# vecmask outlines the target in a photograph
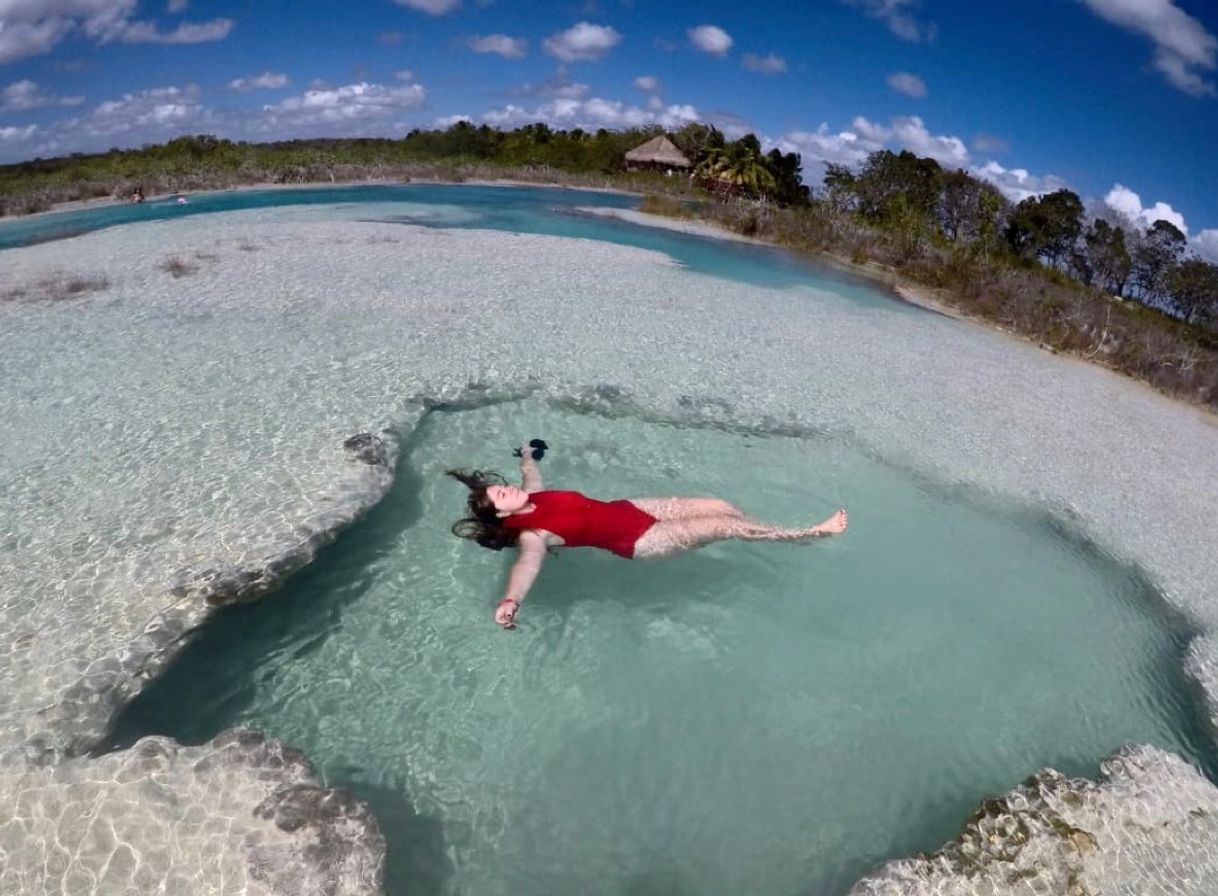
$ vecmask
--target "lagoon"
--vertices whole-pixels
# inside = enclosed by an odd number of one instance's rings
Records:
[[[66,302],[9,302],[0,343],[12,450],[6,453],[5,643],[12,645],[5,738],[67,753],[155,733],[199,743],[233,724],[249,725],[304,749],[325,779],[369,800],[390,842],[389,885],[455,892],[839,892],[881,860],[940,845],[984,795],[1008,789],[1043,764],[1081,775],[1124,741],[1156,744],[1212,769],[1206,702],[1195,698],[1211,608],[1213,428],[1207,419],[1093,368],[1051,357],[992,332],[906,306],[867,285],[780,254],[584,216],[575,207],[626,201],[561,191],[426,187],[318,191],[317,202],[288,204],[211,214],[138,222],[0,253],[15,283],[71,272],[105,279],[104,290]],[[550,564],[514,635],[495,630],[488,615],[505,559],[448,536],[461,497],[439,474],[448,465],[510,464],[509,446],[539,434],[557,448],[542,470],[557,485],[604,495],[717,493],[781,523],[818,519],[840,503],[851,508],[852,530],[840,540],[808,546],[723,545],[651,566],[570,550]],[[188,649],[111,730],[113,714],[146,679],[119,663],[114,697],[47,713],[97,662],[123,654],[157,613],[199,599],[212,569],[256,567],[375,501],[376,507],[274,593],[208,620]],[[343,439],[366,430],[402,447],[387,494],[342,452]],[[174,277],[171,254],[192,270]]]

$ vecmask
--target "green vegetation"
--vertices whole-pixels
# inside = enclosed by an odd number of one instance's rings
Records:
[[[654,127],[617,131],[557,131],[538,123],[507,131],[460,122],[444,130],[415,130],[402,139],[301,140],[266,144],[235,143],[204,135],[178,138],[166,144],[0,166],[0,214],[20,214],[79,199],[229,188],[245,184],[498,180],[623,189],[646,194],[645,211],[708,219],[796,250],[860,263],[883,275],[930,288],[938,302],[1027,337],[1048,348],[1087,358],[1148,382],[1167,393],[1218,407],[1218,266],[1187,255],[1185,235],[1165,220],[1142,230],[1103,213],[1089,217],[1079,197],[1067,189],[1011,204],[993,185],[908,152],[877,151],[857,171],[831,164],[815,193],[802,183],[800,156],[775,150],[764,154],[754,134],[729,142],[713,127],[691,123],[668,136],[695,165],[691,177],[660,171],[625,172],[624,153],[663,132]],[[177,277],[189,273],[190,263],[165,268]]]

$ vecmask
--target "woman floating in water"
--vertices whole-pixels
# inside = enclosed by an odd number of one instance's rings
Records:
[[[844,508],[816,526],[795,529],[777,528],[751,519],[735,506],[719,498],[641,498],[601,502],[574,491],[544,491],[534,455],[540,456],[545,444],[536,440],[520,449],[521,487],[510,485],[496,472],[454,470],[447,473],[469,487],[468,516],[452,526],[453,533],[495,551],[514,546],[520,552],[510,571],[504,596],[498,603],[494,617],[496,623],[510,629],[520,605],[539,573],[549,547],[599,547],[629,559],[668,556],[724,539],[775,541],[797,541],[838,534],[848,527]]]

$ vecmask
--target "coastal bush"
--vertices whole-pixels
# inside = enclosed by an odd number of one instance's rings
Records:
[[[185,261],[176,255],[171,255],[161,263],[158,268],[172,275],[175,279],[195,273],[199,270],[199,266]]]
[[[56,273],[50,276],[39,279],[29,284],[9,287],[0,292],[0,302],[13,301],[37,302],[42,301],[57,302],[77,298],[88,293],[102,291],[109,287],[109,281],[105,276]]]

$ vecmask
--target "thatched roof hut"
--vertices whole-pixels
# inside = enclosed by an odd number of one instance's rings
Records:
[[[648,141],[625,154],[628,169],[647,167],[674,168],[691,168],[692,164],[666,136],[660,135]]]

